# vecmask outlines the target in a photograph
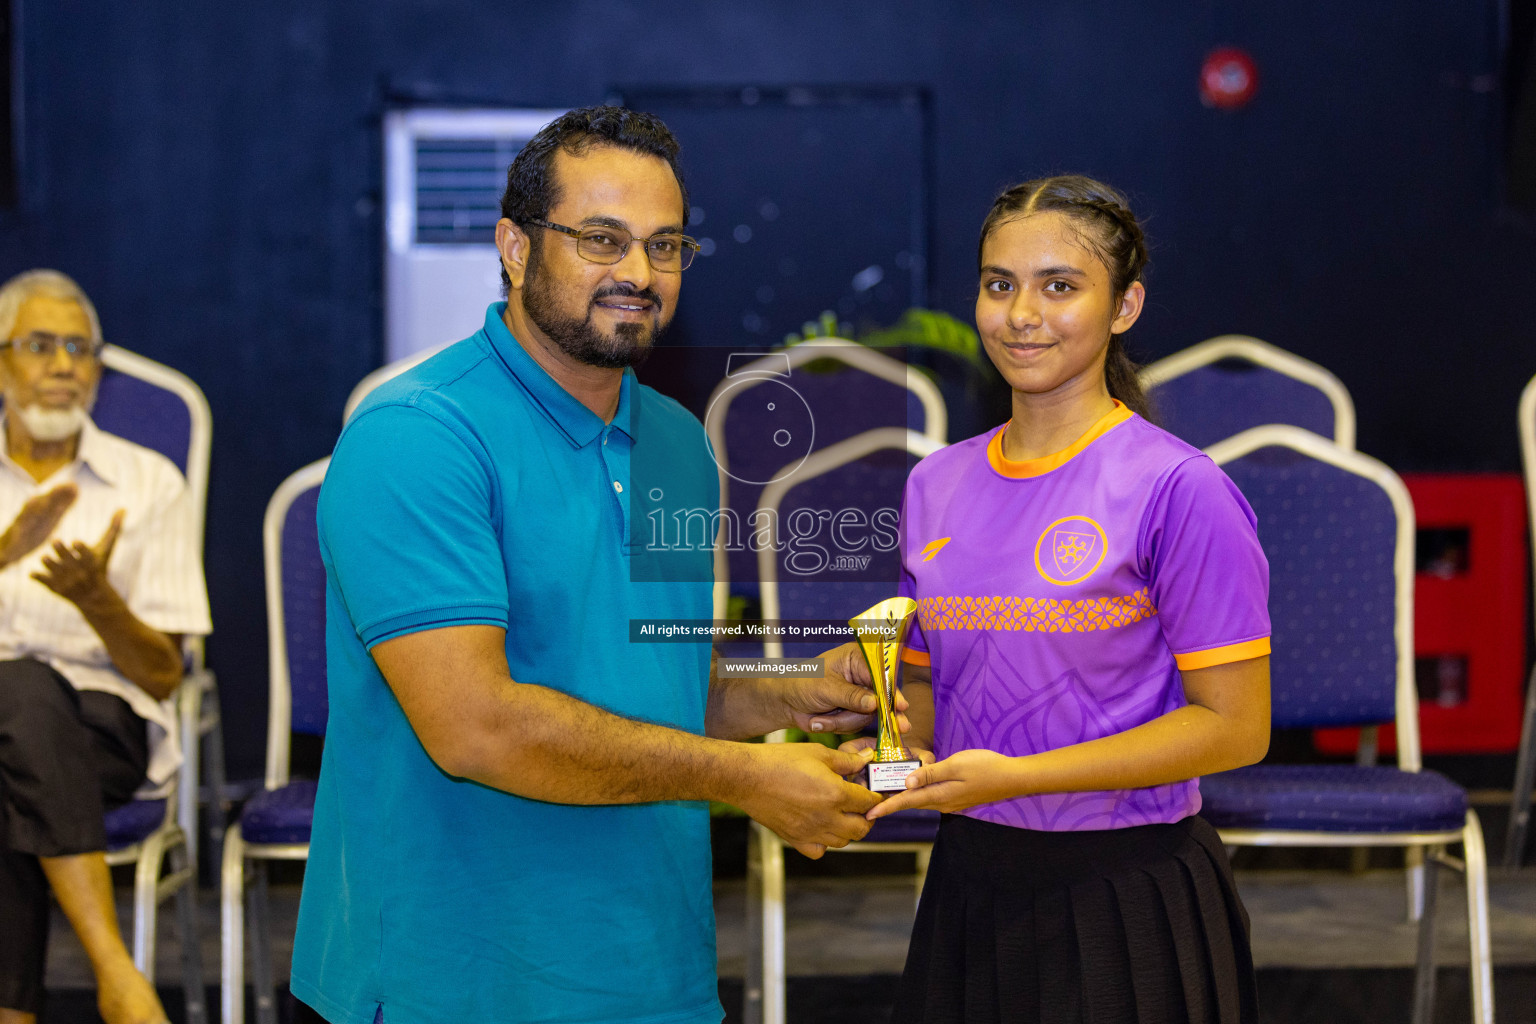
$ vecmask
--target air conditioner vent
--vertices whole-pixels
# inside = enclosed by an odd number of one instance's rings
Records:
[[[506,168],[522,147],[523,139],[467,139],[419,138],[415,140],[416,244],[490,244],[493,227],[500,216],[500,198],[505,185]]]
[[[383,121],[385,212],[385,350],[390,361],[470,335],[482,325],[487,305],[501,297],[501,271],[493,234],[509,164],[536,133],[565,110],[412,107],[386,111]]]

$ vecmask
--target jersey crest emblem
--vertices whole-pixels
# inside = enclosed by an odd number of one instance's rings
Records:
[[[1107,541],[1103,530],[1096,521],[1086,516],[1070,516],[1055,521],[1042,533],[1035,546],[1034,559],[1037,570],[1044,579],[1059,586],[1082,582],[1094,573],[1106,555]]]

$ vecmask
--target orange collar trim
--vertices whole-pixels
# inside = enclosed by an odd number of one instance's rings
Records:
[[[996,432],[988,442],[986,450],[989,463],[996,472],[1005,477],[1019,479],[1041,476],[1064,465],[1109,431],[1130,419],[1135,414],[1122,403],[1112,399],[1115,407],[1068,447],[1052,454],[1035,459],[1019,461],[1007,459],[1003,454],[1003,439],[1008,423]]]

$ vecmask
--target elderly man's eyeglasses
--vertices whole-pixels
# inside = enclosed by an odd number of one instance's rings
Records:
[[[564,233],[577,239],[577,252],[583,259],[600,264],[616,264],[624,258],[635,239],[631,233],[621,228],[602,226],[594,226],[578,229],[542,220],[532,219],[528,223]],[[652,268],[660,272],[677,273],[687,268],[700,248],[699,243],[691,237],[680,233],[659,233],[641,240],[644,251]]]
[[[46,360],[51,360],[61,348],[71,359],[87,358],[97,358],[105,344],[101,341],[75,335],[59,336],[47,332],[37,331],[19,338],[0,343],[23,355]]]

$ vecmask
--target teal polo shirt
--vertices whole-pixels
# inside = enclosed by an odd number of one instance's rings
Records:
[[[447,775],[429,758],[368,652],[376,642],[417,631],[467,624],[504,625],[511,678],[556,689],[613,712],[699,734],[703,732],[710,647],[702,643],[630,643],[630,618],[710,618],[710,552],[669,552],[673,571],[640,571],[650,502],[717,507],[719,485],[700,423],[684,409],[625,373],[616,417],[607,425],[556,383],[506,330],[499,302],[490,306],[482,330],[377,389],[354,414],[339,440],[319,499],[319,533],[326,574],[329,720],[293,958],[291,990],[335,1024],[387,1024],[497,1022],[718,1023],[723,1015],[718,999],[707,806],[689,801],[594,807],[542,803]]]

